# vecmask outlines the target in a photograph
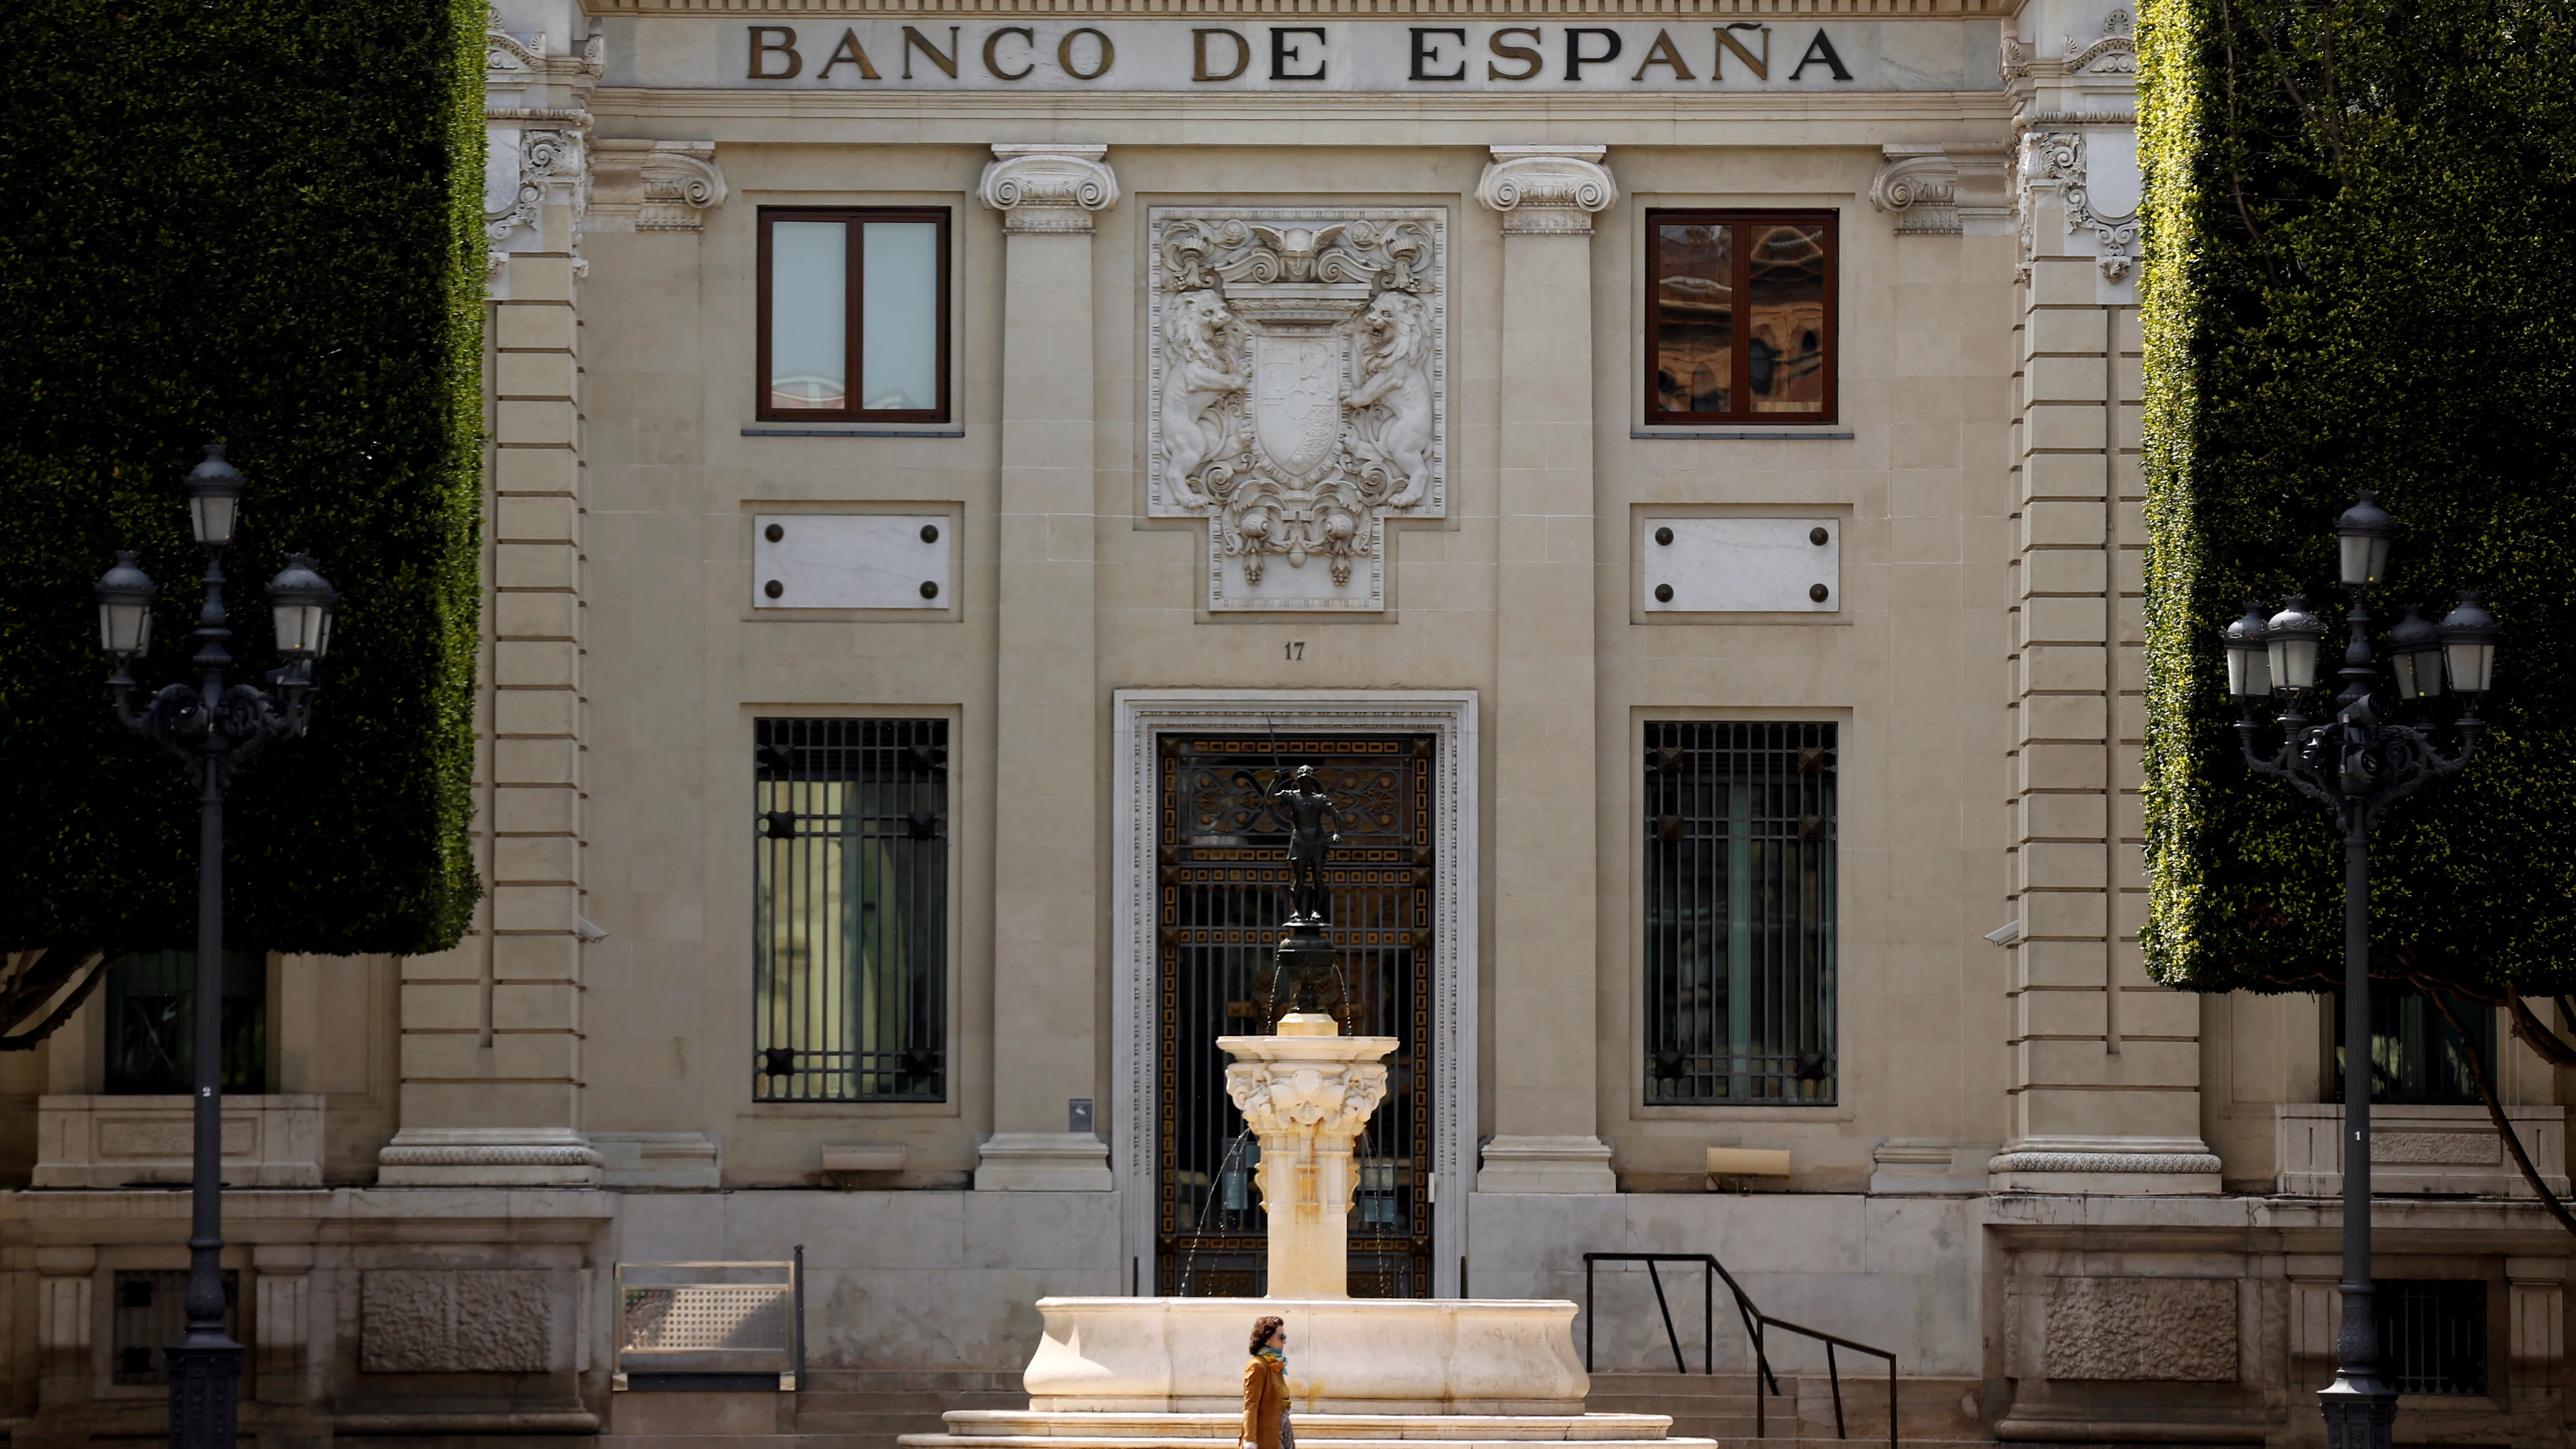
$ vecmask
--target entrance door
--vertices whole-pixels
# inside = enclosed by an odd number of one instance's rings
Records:
[[[1159,964],[1156,1043],[1157,1292],[1170,1296],[1261,1296],[1266,1290],[1266,1224],[1253,1174],[1258,1152],[1226,1090],[1221,1036],[1265,1034],[1287,1001],[1274,980],[1272,953],[1290,911],[1286,824],[1267,803],[1273,782],[1300,765],[1313,765],[1341,813],[1340,840],[1325,874],[1332,938],[1340,954],[1343,1033],[1396,1037],[1401,1045],[1386,1058],[1389,1091],[1354,1146],[1359,1184],[1350,1219],[1349,1292],[1356,1297],[1427,1297],[1431,1294],[1431,924],[1435,860],[1431,794],[1432,736],[1286,737],[1173,734],[1158,738],[1156,953]]]

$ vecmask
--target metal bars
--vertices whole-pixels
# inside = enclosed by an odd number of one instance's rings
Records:
[[[2463,1007],[2460,1011],[2472,1042],[2466,1042],[2418,990],[2394,983],[2374,982],[2370,994],[2372,1100],[2388,1104],[2475,1104],[2480,1101],[2469,1061],[2472,1048],[2482,1060],[2495,1061],[2494,1009]],[[2343,1102],[2344,994],[2337,989],[2329,997],[2334,1039],[2329,1101]]]
[[[2373,1283],[2382,1380],[2400,1394],[2478,1396],[2488,1393],[2488,1284],[2482,1280],[2382,1280]]]
[[[1157,1286],[1164,1295],[1258,1296],[1266,1290],[1266,1221],[1254,1177],[1259,1153],[1225,1091],[1220,1036],[1266,1034],[1288,1003],[1274,979],[1274,950],[1290,910],[1285,824],[1268,803],[1268,790],[1298,765],[1314,764],[1340,812],[1340,837],[1324,875],[1338,976],[1325,994],[1345,1033],[1395,1036],[1403,1044],[1387,1058],[1390,1090],[1354,1145],[1357,1186],[1350,1215],[1349,1290],[1356,1297],[1425,1297],[1430,1289],[1430,906],[1434,867],[1429,775],[1435,743],[1427,736],[1270,738],[1172,735],[1159,741],[1157,941]]]
[[[169,1381],[163,1347],[179,1338],[186,1328],[185,1292],[189,1275],[188,1270],[116,1270],[112,1276],[111,1382],[123,1386],[164,1385]],[[241,1335],[238,1271],[224,1270],[221,1275],[226,1334],[238,1339]]]
[[[1823,1106],[1835,1100],[1837,726],[1832,723],[1666,722],[1645,727],[1644,970],[1645,1101],[1655,1105],[1751,1102]]]
[[[939,719],[777,719],[755,721],[755,929],[754,1096],[763,1101],[943,1100],[948,917],[948,723]]]

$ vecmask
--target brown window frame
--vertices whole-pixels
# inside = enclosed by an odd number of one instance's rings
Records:
[[[1838,423],[1838,369],[1839,347],[1838,284],[1840,263],[1838,210],[1736,209],[1691,208],[1646,211],[1645,246],[1646,323],[1643,331],[1645,420],[1649,425],[1758,424],[1792,427]],[[1767,224],[1820,225],[1824,228],[1823,345],[1821,409],[1814,412],[1754,411],[1745,407],[1722,412],[1691,412],[1664,409],[1660,384],[1661,292],[1654,266],[1662,225],[1677,224],[1744,227]],[[1751,249],[1740,244],[1734,248],[1734,276],[1729,280],[1736,306],[1730,349],[1729,395],[1748,400],[1750,329],[1746,325]]]
[[[757,271],[756,417],[763,422],[842,422],[943,423],[951,421],[951,209],[944,207],[763,207],[758,210]],[[845,297],[845,376],[852,405],[837,409],[776,409],[771,403],[772,319],[772,226],[780,221],[846,222]],[[936,377],[938,402],[931,408],[871,410],[856,406],[863,366],[864,222],[926,222],[937,223]]]

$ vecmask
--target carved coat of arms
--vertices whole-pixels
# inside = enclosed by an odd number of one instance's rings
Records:
[[[1154,210],[1149,425],[1150,513],[1207,518],[1210,527],[1209,608],[1220,610],[1383,609],[1387,517],[1445,517],[1445,213],[1437,209],[1159,209]]]

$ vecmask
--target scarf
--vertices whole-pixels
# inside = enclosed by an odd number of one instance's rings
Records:
[[[1284,1351],[1276,1347],[1265,1345],[1255,1351],[1257,1357],[1279,1364],[1284,1372],[1287,1361]]]

